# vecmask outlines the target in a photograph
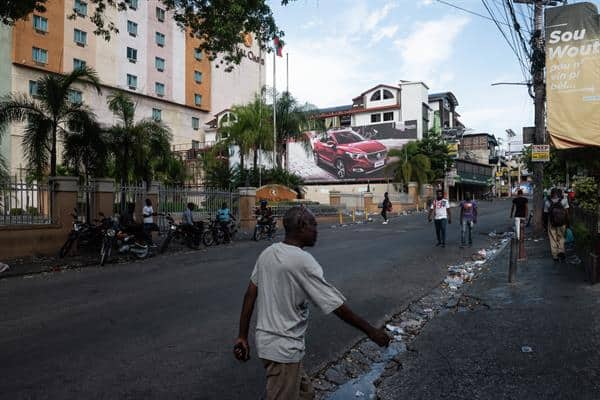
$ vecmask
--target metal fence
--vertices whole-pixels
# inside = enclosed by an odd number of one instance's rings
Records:
[[[95,182],[91,181],[89,183],[84,185],[80,184],[78,187],[77,206],[77,214],[80,221],[84,221],[89,223],[93,223],[94,219],[99,218],[96,214],[96,186]]]
[[[18,182],[10,182],[0,183],[0,225],[6,225],[17,224],[21,225],[38,224],[48,224],[52,223],[51,206],[53,199],[53,192],[50,186],[45,184]]]
[[[210,218],[214,218],[221,207],[225,203],[234,217],[239,220],[239,195],[237,191],[231,191],[200,186],[173,187],[159,186],[158,205],[154,208],[158,213],[165,214],[170,214],[176,221],[181,219],[188,203],[194,203],[194,209],[193,216],[194,220],[204,220]],[[167,226],[167,222],[164,216],[158,216],[157,223],[162,232]]]
[[[144,182],[139,184],[125,185],[117,185],[114,194],[114,213],[121,213],[125,211],[125,208],[128,203],[132,203],[136,204],[142,201],[147,197],[148,189],[147,185]]]

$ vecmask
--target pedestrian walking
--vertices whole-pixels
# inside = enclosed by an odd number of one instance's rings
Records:
[[[461,243],[460,247],[464,248],[466,241],[466,235],[468,231],[468,244],[470,248],[472,245],[472,233],[473,225],[477,223],[477,203],[472,199],[471,195],[468,191],[466,194],[466,199],[460,203],[460,214],[461,236]]]
[[[528,212],[528,199],[523,196],[523,189],[518,189],[517,193],[517,197],[513,199],[511,208],[510,217],[512,219],[514,214],[514,228],[517,233],[517,240],[519,237],[520,223],[521,219],[527,218]]]
[[[388,192],[384,192],[384,199],[382,203],[382,210],[381,214],[383,218],[383,224],[388,224],[389,221],[387,217],[387,212],[392,210],[392,204],[389,198]]]
[[[552,256],[555,261],[563,261],[565,258],[565,232],[567,227],[569,226],[568,201],[562,198],[562,191],[559,189],[551,189],[548,211],[548,233]]]
[[[431,204],[428,219],[430,223],[433,217],[435,226],[437,241],[436,247],[437,246],[445,247],[446,241],[446,230],[447,224],[451,224],[451,214],[449,201],[443,197],[443,192],[439,189],[436,193],[436,199]]]
[[[306,247],[313,247],[317,238],[317,224],[314,216],[308,209],[301,207],[294,207],[287,211],[283,219],[285,238],[283,242],[273,244],[263,251],[256,262],[244,299],[240,319],[239,334],[234,346],[234,355],[238,360],[247,361],[250,357],[250,347],[248,343],[249,326],[255,305],[257,309],[256,332],[255,336],[257,353],[266,371],[266,400],[286,400],[313,399],[315,395],[310,379],[303,369],[302,360],[305,354],[305,336],[309,318],[308,301],[312,303],[326,314],[333,312],[342,320],[362,331],[379,346],[387,346],[390,339],[383,329],[377,329],[350,310],[343,295],[324,279],[322,268],[312,255],[302,249]]]

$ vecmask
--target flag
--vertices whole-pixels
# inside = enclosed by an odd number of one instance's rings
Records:
[[[282,51],[284,46],[283,43],[279,38],[280,37],[275,36],[273,40],[274,46],[275,51],[277,56],[282,57]]]

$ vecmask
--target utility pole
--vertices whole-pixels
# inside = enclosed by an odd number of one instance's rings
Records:
[[[542,0],[514,0],[515,3],[529,4],[533,4],[534,8],[534,27],[531,40],[532,47],[531,66],[531,72],[533,80],[534,98],[535,144],[540,145],[546,144],[545,109],[545,55],[543,31],[543,11],[545,5],[556,5],[556,1]],[[534,163],[533,179],[534,183],[533,195],[534,227],[534,235],[540,237],[543,233],[543,170],[544,164],[540,162]]]
[[[545,84],[544,80],[545,56],[543,33],[543,14],[544,0],[534,0],[534,20],[535,26],[532,39],[533,50],[532,55],[532,72],[534,89],[535,137],[535,143],[539,145],[546,144],[545,105]],[[543,233],[543,188],[544,164],[536,161],[534,169],[534,188],[533,192],[534,214],[534,235],[539,238]]]

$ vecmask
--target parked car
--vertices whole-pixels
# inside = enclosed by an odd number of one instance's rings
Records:
[[[333,130],[329,131],[321,138],[314,142],[313,153],[316,165],[326,165],[334,168],[337,176],[340,179],[371,174],[385,167],[387,160],[387,148],[383,144],[376,140],[368,140],[357,133],[349,129],[342,130]]]

